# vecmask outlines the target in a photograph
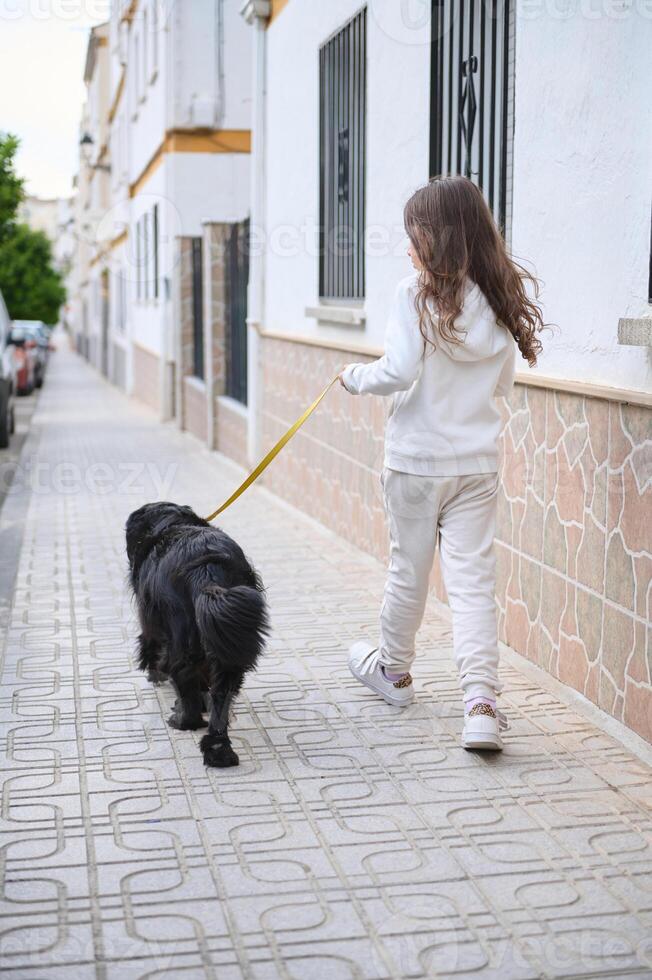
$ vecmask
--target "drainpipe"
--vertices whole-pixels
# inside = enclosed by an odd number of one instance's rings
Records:
[[[223,0],[216,0],[215,13],[214,53],[215,69],[215,95],[213,121],[214,128],[218,129],[222,127],[225,111],[225,83],[224,60],[224,17]]]
[[[175,249],[176,242],[170,240],[168,224],[170,215],[160,215],[163,208],[159,207],[159,236],[162,223],[165,230],[166,247],[168,251],[167,260],[173,263],[169,267],[164,257],[159,263],[164,269],[170,268],[170,283],[167,276],[162,276],[159,283],[159,299],[161,342],[161,356],[159,377],[160,421],[168,421],[174,417],[177,402],[176,391],[176,375],[179,369],[179,330],[177,317],[179,307]],[[177,44],[180,13],[177,4],[169,13],[164,33],[165,43],[164,53],[166,94],[165,107],[165,130],[174,127],[175,100],[177,75],[174,62]],[[174,200],[174,188],[170,186],[170,172],[167,166],[165,192],[167,200]]]
[[[213,221],[202,221],[203,263],[203,314],[204,336],[206,422],[207,444],[210,450],[216,449],[216,415],[215,408],[216,388],[214,366],[213,321],[213,244],[215,231]],[[215,129],[220,129],[224,122],[226,98],[224,62],[224,48],[225,44],[223,0],[215,0],[214,62],[215,66],[215,91],[213,125]]]
[[[250,464],[257,462],[260,456],[260,403],[259,332],[264,318],[264,283],[265,275],[264,236],[265,214],[265,128],[266,68],[266,28],[271,10],[270,0],[246,0],[239,12],[254,29],[253,47],[252,102],[251,215],[252,240],[258,243],[250,255],[247,330],[248,358],[247,372],[248,428],[247,451]]]

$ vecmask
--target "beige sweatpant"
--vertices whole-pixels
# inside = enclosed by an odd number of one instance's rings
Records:
[[[465,700],[479,696],[494,697],[502,688],[498,675],[498,652],[495,595],[495,563],[494,544],[498,477],[497,473],[444,477],[427,477],[400,472],[385,467],[380,475],[390,533],[390,557],[380,617],[380,662],[391,672],[409,671],[415,656],[415,637],[422,621],[436,545],[439,539],[441,568],[452,614],[454,651]]]

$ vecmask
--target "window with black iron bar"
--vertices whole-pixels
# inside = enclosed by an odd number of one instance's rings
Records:
[[[159,299],[159,227],[158,204],[155,204],[152,211],[152,231],[153,241],[152,245],[153,251],[153,295],[155,299]]]
[[[226,317],[227,321],[226,344],[226,376],[225,393],[243,404],[247,404],[247,288],[249,273],[250,224],[248,220],[232,225],[226,243]]]
[[[139,302],[142,298],[143,271],[142,268],[142,255],[143,251],[142,242],[142,218],[136,222],[136,233],[135,237],[136,247],[136,297]]]
[[[144,280],[143,284],[144,290],[144,298],[146,301],[150,299],[151,291],[150,283],[151,277],[150,268],[151,270],[151,231],[150,216],[148,212],[145,212],[141,219],[143,224],[142,241],[143,239],[143,274]]]
[[[652,216],[650,219],[650,265],[648,278],[647,285],[647,299],[648,303],[652,303]]]
[[[514,54],[514,0],[432,0],[431,123],[430,171],[432,176],[443,174],[463,174],[475,182],[482,190],[503,233],[509,235],[511,223],[511,191],[513,128]]]
[[[365,295],[365,266],[364,247],[365,225],[366,41],[366,9],[363,9],[320,49],[320,246],[319,291],[322,298],[345,299],[363,299]]]
[[[203,253],[201,237],[192,237],[191,261],[192,265],[192,302],[193,324],[193,373],[196,378],[204,379],[204,342],[203,319],[203,280],[202,259]]]

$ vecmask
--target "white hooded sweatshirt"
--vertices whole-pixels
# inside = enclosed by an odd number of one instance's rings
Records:
[[[514,381],[516,344],[510,332],[500,324],[479,287],[469,280],[462,311],[456,322],[463,344],[455,344],[442,340],[434,328],[431,335],[437,347],[425,343],[420,332],[415,299],[418,287],[418,273],[401,280],[396,290],[386,329],[384,356],[371,363],[349,364],[341,376],[345,386],[353,394],[393,395],[386,428],[384,466],[402,472],[430,476],[455,476],[496,472],[498,468],[497,443],[501,428],[501,418],[494,398],[509,395]]]

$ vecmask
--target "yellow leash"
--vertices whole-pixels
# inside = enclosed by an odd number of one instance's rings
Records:
[[[205,518],[209,522],[213,520],[247,490],[264,471],[316,409],[334,384],[338,381],[339,375],[336,375],[329,383],[311,405],[293,424],[229,498],[216,510],[209,516]]]

